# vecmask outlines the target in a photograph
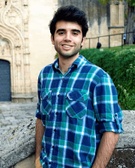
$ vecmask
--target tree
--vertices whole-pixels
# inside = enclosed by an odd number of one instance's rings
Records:
[[[121,1],[125,2],[125,13],[124,11],[125,15],[125,33],[127,33],[127,37],[126,42],[130,44],[134,43],[133,42],[135,43],[135,0],[112,0],[115,1]],[[112,1],[110,0],[99,0],[100,3],[106,5]]]

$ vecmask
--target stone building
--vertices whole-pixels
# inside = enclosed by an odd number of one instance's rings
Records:
[[[37,78],[40,71],[44,66],[52,62],[56,53],[51,43],[49,30],[48,27],[50,21],[54,13],[58,6],[69,4],[71,3],[71,1],[67,0],[66,1],[54,0],[1,0],[0,3],[0,101],[26,102],[34,100],[37,90]],[[77,0],[79,1],[72,0],[72,3],[73,4],[85,10],[89,18],[89,30],[87,38],[95,38],[91,41],[86,40],[86,44],[85,47],[95,47],[97,42],[97,37],[107,35],[107,37],[102,38],[101,42],[105,48],[108,44],[108,38],[110,41],[112,46],[120,44],[121,40],[121,36],[116,36],[118,37],[111,36],[111,41],[108,35],[112,34],[123,33],[124,29],[124,5],[122,1],[118,3],[113,0],[109,7],[105,7],[104,13],[102,10],[103,6],[100,7],[97,1],[85,1]],[[100,19],[97,17],[102,14]],[[90,14],[93,13],[93,18]],[[107,11],[109,8],[109,12]],[[96,12],[98,11],[102,13]]]

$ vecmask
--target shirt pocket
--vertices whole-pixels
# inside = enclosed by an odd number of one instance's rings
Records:
[[[46,115],[46,114],[50,115],[49,114],[52,108],[51,98],[52,96],[51,91],[47,91],[49,92],[42,92],[41,97],[40,111],[44,114]]]
[[[88,96],[87,94],[79,91],[71,91],[67,93],[66,98],[66,111],[69,117],[74,118],[81,119],[85,116],[87,112],[87,108]]]

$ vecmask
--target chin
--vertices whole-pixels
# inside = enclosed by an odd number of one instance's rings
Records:
[[[63,58],[68,58],[66,59],[73,57],[77,55],[62,55]]]

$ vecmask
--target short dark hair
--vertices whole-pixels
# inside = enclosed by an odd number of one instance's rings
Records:
[[[53,19],[51,21],[49,26],[51,35],[54,36],[55,31],[56,27],[56,23],[59,21],[63,21],[61,20],[65,21],[76,22],[81,26],[82,30],[83,37],[85,37],[88,30],[88,27],[87,20],[85,12],[76,7],[72,5],[68,5],[70,6],[63,6],[59,8],[58,9],[54,15]]]

